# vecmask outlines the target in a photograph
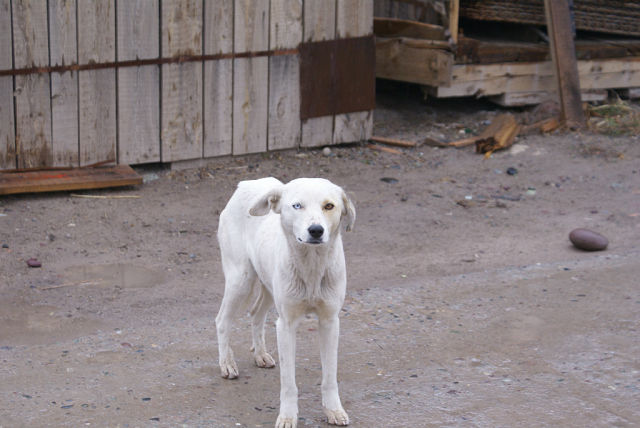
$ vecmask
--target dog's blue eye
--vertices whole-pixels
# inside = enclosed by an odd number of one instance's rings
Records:
[[[296,203],[292,205],[293,208],[297,210],[301,209],[302,207],[303,206],[299,203]]]

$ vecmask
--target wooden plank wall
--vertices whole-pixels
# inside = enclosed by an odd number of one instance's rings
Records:
[[[366,111],[300,120],[300,66],[297,48],[301,43],[372,35],[374,0],[69,0],[0,0],[0,71],[38,67],[80,66],[73,70],[32,71],[0,76],[0,169],[28,168],[46,166],[80,166],[113,159],[119,163],[136,164],[177,161],[303,147],[314,147],[366,139],[371,135],[372,111]],[[204,55],[204,60],[174,61],[177,57]],[[116,67],[115,63],[128,61],[129,65]]]

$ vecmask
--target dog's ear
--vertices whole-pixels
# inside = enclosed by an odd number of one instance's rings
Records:
[[[252,205],[248,213],[253,216],[263,216],[269,213],[270,209],[271,210],[278,214],[280,213],[280,201],[282,190],[279,186],[276,188],[272,189],[262,196],[257,199]]]
[[[342,219],[346,225],[346,231],[352,231],[355,223],[356,215],[355,207],[353,203],[344,191],[342,193],[343,210],[342,211]]]

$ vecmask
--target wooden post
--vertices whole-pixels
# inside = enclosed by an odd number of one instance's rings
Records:
[[[15,138],[13,82],[13,76],[2,76],[0,79],[0,170],[16,168],[15,149]],[[11,22],[11,5],[9,0],[0,0],[0,69],[12,69],[12,45]]]
[[[458,40],[459,13],[459,4],[460,0],[450,0],[449,5],[449,31],[454,44],[457,44]]]
[[[545,0],[545,7],[548,31],[550,38],[550,45],[555,74],[557,79],[558,90],[564,122],[571,129],[581,128],[585,126],[585,117],[582,109],[579,77],[575,49],[572,20],[569,7],[569,0]]]

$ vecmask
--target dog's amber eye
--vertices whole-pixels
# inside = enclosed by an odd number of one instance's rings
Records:
[[[332,210],[334,208],[334,204],[330,203],[327,203],[324,207],[324,209],[328,211],[328,210]]]
[[[303,206],[299,203],[296,203],[292,205],[293,208],[297,210],[301,209],[302,207]]]

